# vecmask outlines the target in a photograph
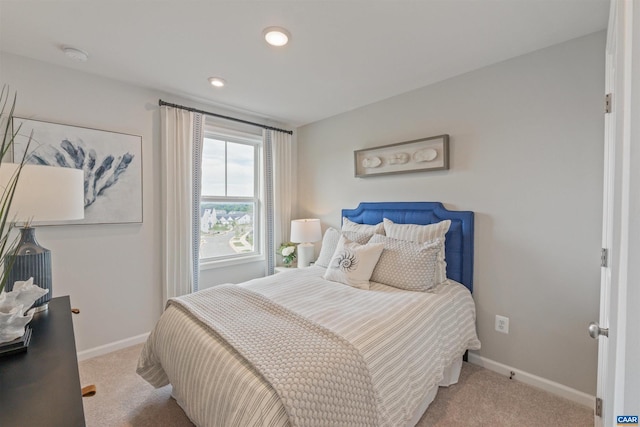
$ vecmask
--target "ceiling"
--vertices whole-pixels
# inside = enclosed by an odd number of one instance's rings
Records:
[[[163,91],[206,104],[254,115],[292,126],[303,125],[510,58],[607,28],[609,0],[384,0],[299,1],[89,0],[64,1],[0,0],[0,50],[11,53]],[[290,43],[281,49],[268,46],[261,37],[263,29],[273,25],[286,27],[292,35]],[[61,52],[62,45],[74,46],[90,53],[88,62],[74,62]],[[228,83],[223,89],[212,88],[206,79],[211,76],[222,76]]]

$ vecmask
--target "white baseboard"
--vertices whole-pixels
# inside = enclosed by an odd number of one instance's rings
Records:
[[[468,357],[469,362],[487,369],[509,377],[512,371],[515,373],[514,379],[524,383],[554,394],[590,408],[594,408],[595,402],[595,396],[576,390],[566,386],[546,379],[488,359],[471,352],[469,352]]]
[[[132,337],[118,341],[104,345],[79,352],[77,354],[78,361],[81,361],[106,354],[128,347],[145,342],[148,337],[150,333],[145,333],[140,335]]]

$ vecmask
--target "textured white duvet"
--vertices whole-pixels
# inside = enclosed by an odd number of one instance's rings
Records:
[[[444,371],[468,349],[480,349],[475,328],[475,307],[470,294],[464,286],[450,281],[427,292],[411,292],[372,283],[372,290],[362,290],[322,279],[325,269],[319,266],[303,269],[296,269],[241,284],[345,337],[360,350],[369,367],[374,386],[381,401],[384,426],[405,426],[411,423],[417,410],[423,403],[425,396],[442,381]],[[140,358],[138,372],[156,388],[172,383],[174,397],[194,423],[200,426],[285,426],[289,424],[286,413],[275,392],[243,359],[216,336],[204,329],[175,307],[168,307],[149,337]]]

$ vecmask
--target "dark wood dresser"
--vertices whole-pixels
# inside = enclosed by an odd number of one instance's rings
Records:
[[[27,352],[0,357],[0,426],[14,427],[23,426],[35,426],[68,427],[85,426],[81,387],[80,383],[69,296],[51,298],[48,310],[35,315],[31,322],[32,336]]]

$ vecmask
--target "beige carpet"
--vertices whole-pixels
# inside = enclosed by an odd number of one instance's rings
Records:
[[[436,426],[474,426],[499,427],[503,426],[550,427],[554,426],[573,427],[593,426],[593,411],[589,408],[582,406],[468,363],[464,362],[459,383],[448,388],[441,388],[436,398],[418,424],[419,427]],[[82,385],[96,384],[96,396],[83,398],[87,427],[124,427],[193,426],[185,414],[170,396],[170,386],[156,390],[135,374],[137,359],[142,346],[138,345],[80,363],[80,376]]]

